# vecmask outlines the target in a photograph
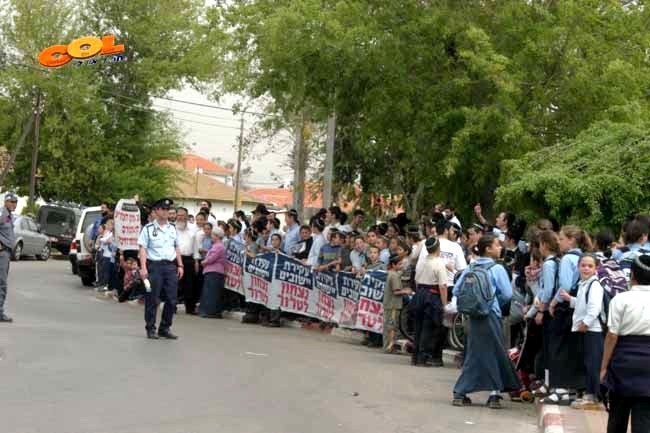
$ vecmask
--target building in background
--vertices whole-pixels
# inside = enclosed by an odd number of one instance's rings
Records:
[[[198,172],[194,172],[188,171],[186,176],[184,176],[175,184],[175,190],[170,197],[174,200],[174,206],[187,208],[191,214],[195,215],[199,210],[200,202],[204,200],[209,200],[212,205],[212,214],[219,220],[226,220],[232,217],[235,210],[233,205],[235,193],[234,187],[226,184],[218,180],[214,177]],[[264,200],[252,196],[243,191],[240,191],[240,201],[241,205],[239,209],[243,210],[249,215],[259,203],[268,204]]]

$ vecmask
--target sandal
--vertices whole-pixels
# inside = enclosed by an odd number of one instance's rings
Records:
[[[572,401],[568,393],[560,393],[554,392],[549,395],[541,400],[542,404],[554,405],[565,406],[570,406]]]

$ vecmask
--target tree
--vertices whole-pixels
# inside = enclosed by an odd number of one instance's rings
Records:
[[[490,205],[503,171],[501,162],[576,136],[595,122],[606,120],[620,121],[637,106],[647,108],[648,63],[645,52],[650,37],[647,8],[611,0],[565,1],[428,1],[374,2],[367,0],[348,2],[314,0],[292,1],[256,0],[217,6],[219,19],[229,38],[226,46],[230,61],[224,75],[225,90],[244,92],[252,97],[271,97],[282,112],[294,113],[311,106],[312,121],[323,122],[331,111],[336,111],[338,120],[335,175],[339,183],[360,183],[365,192],[399,195],[412,216],[435,201],[451,201],[466,217],[477,200]]]
[[[552,216],[559,220],[577,224],[592,230],[607,227],[617,230],[623,222],[641,212],[650,212],[650,182],[647,175],[650,169],[650,126],[647,122],[621,123],[603,121],[597,123],[573,139],[529,153],[521,159],[504,162],[502,184],[497,191],[497,204],[515,210],[530,219]]]
[[[217,35],[201,22],[205,11],[201,2],[191,0],[152,2],[143,0],[108,2],[89,0],[79,3],[62,0],[33,0],[29,2],[11,1],[0,16],[3,46],[7,47],[8,67],[0,71],[0,137],[10,150],[20,132],[20,125],[30,112],[35,88],[40,89],[45,99],[41,133],[40,172],[43,176],[38,193],[45,199],[66,199],[91,204],[103,199],[114,200],[137,193],[146,201],[170,192],[177,172],[160,161],[179,158],[183,149],[177,128],[168,116],[152,109],[151,98],[189,83],[198,86],[214,71],[214,57],[219,47]],[[99,35],[114,34],[118,43],[126,43],[126,62],[106,63],[77,67],[70,65],[54,70],[45,70],[37,65],[36,57],[43,48],[53,44],[64,44],[82,35]],[[27,186],[31,152],[28,145],[18,156],[10,181],[20,193]]]

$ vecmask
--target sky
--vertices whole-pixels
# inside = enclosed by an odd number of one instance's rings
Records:
[[[240,124],[240,115],[235,116],[230,111],[187,104],[178,101],[184,101],[230,108],[241,99],[233,95],[224,98],[217,103],[210,100],[205,96],[195,90],[188,88],[180,91],[170,92],[168,97],[177,101],[172,101],[154,98],[154,109],[161,111],[169,111],[181,129],[184,142],[191,147],[191,152],[208,159],[219,157],[226,161],[236,164],[237,158],[237,147]],[[291,170],[283,165],[288,159],[286,153],[271,151],[263,144],[257,144],[252,149],[251,156],[242,162],[242,168],[248,166],[252,167],[252,174],[244,179],[247,186],[262,188],[276,187],[285,182],[292,181],[293,174]],[[253,115],[246,115],[244,123],[245,134],[252,126],[257,117]],[[277,181],[274,177],[279,177],[282,181]]]

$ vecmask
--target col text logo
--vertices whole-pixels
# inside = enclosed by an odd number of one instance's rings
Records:
[[[39,54],[38,59],[39,63],[46,67],[53,68],[62,66],[75,59],[79,60],[76,65],[81,65],[85,59],[90,59],[98,54],[102,56],[113,55],[113,62],[125,60],[123,56],[117,55],[125,52],[124,44],[115,45],[115,37],[111,35],[107,35],[100,39],[92,36],[78,38],[74,40],[67,45],[54,45],[45,49]],[[96,64],[97,60],[88,60]]]

